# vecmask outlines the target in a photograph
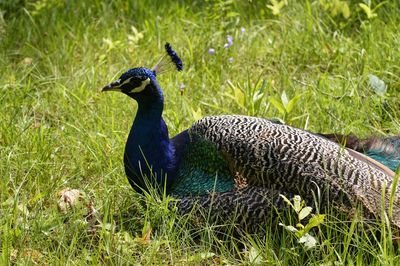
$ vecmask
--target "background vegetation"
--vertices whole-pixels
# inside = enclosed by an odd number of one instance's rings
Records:
[[[353,133],[360,136],[395,134],[400,132],[400,34],[400,1],[322,0],[294,1],[217,1],[107,1],[49,0],[27,1],[1,0],[0,5],[0,217],[0,264],[68,264],[72,265],[99,264],[121,265],[126,264],[263,264],[294,265],[315,264],[332,265],[399,264],[398,247],[393,244],[391,232],[384,224],[374,227],[364,226],[360,219],[339,222],[335,216],[328,215],[324,224],[312,232],[318,241],[316,248],[308,249],[298,242],[295,236],[276,224],[267,224],[265,237],[248,236],[238,240],[228,236],[217,239],[211,226],[194,229],[186,225],[187,218],[180,218],[167,208],[169,199],[139,196],[129,187],[123,171],[122,158],[125,141],[135,114],[136,103],[121,94],[101,94],[100,89],[130,67],[141,66],[151,67],[163,52],[163,43],[170,41],[184,60],[185,71],[179,74],[172,71],[159,77],[166,99],[164,117],[173,136],[204,115],[231,113],[281,119],[291,125],[317,132]],[[63,213],[59,206],[63,195],[62,190],[68,187],[79,190],[81,204]],[[84,215],[94,213],[93,208],[103,215],[100,225],[93,224]]]

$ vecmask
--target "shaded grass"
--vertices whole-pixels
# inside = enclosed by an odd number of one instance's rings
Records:
[[[258,250],[267,264],[296,265],[340,262],[344,264],[398,264],[398,251],[392,244],[384,224],[373,227],[372,231],[382,232],[375,237],[357,221],[343,222],[330,215],[326,226],[315,232],[322,244],[315,250],[307,251],[289,234],[275,224],[267,225],[265,239],[248,237],[234,242],[230,236],[217,241],[213,227],[197,228],[197,239],[187,232],[187,218],[179,218],[167,208],[168,200],[142,199],[130,188],[123,173],[122,156],[125,140],[133,119],[136,106],[129,98],[116,94],[100,95],[100,88],[131,66],[152,66],[159,58],[165,41],[171,42],[186,64],[183,74],[168,73],[158,79],[166,95],[165,119],[172,136],[185,129],[200,116],[227,113],[247,114],[265,117],[284,117],[267,101],[270,96],[279,97],[284,90],[289,98],[300,94],[300,100],[286,119],[291,125],[319,132],[354,133],[360,136],[394,134],[400,131],[400,92],[399,5],[396,1],[385,4],[378,12],[378,18],[369,21],[354,7],[352,16],[345,27],[340,27],[341,18],[332,18],[316,3],[289,2],[280,16],[274,17],[263,4],[242,2],[195,2],[191,6],[185,1],[154,1],[150,3],[139,1],[88,2],[84,1],[39,1],[45,4],[43,8],[29,4],[7,8],[0,26],[0,105],[1,109],[0,130],[0,218],[1,264],[38,261],[51,264],[149,264],[250,263],[249,247]],[[94,235],[87,232],[87,225],[82,218],[87,210],[83,207],[63,216],[57,209],[57,192],[66,187],[79,188],[104,216],[104,224],[113,224],[122,219],[125,225],[117,232],[103,225]],[[259,89],[264,79],[266,95],[262,98],[259,108],[254,109],[249,101],[243,103],[228,84],[228,79],[236,87],[244,88],[243,94],[248,96],[251,88]],[[386,82],[389,90],[385,97],[377,96],[368,84],[368,74],[374,74]],[[234,36],[234,45],[228,49],[223,48],[227,34]],[[153,231],[150,243],[139,241],[151,226]],[[133,41],[137,36],[131,26],[143,34],[143,38]],[[212,47],[216,49],[216,55],[208,55],[207,50]],[[185,84],[183,95],[178,91],[181,83]],[[208,251],[219,255],[203,258]],[[228,63],[228,57],[233,57],[233,64]],[[247,29],[242,35],[240,27]]]

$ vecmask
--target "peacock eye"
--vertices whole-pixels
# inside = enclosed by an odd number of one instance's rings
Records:
[[[132,87],[135,88],[140,87],[142,83],[142,80],[138,79],[131,78],[129,82]]]
[[[130,82],[133,88],[130,92],[131,93],[138,93],[144,90],[146,86],[150,83],[150,79],[148,78],[144,80],[136,79],[132,79]]]

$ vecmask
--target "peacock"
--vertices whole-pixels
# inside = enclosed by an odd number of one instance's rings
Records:
[[[234,212],[238,215],[240,224],[251,226],[258,224],[271,213],[271,209],[281,205],[280,194],[289,195],[299,194],[306,198],[311,194],[311,190],[315,188],[328,193],[331,201],[349,209],[360,202],[367,212],[380,217],[383,199],[386,212],[390,214],[391,221],[400,228],[400,192],[397,187],[394,170],[398,167],[400,160],[400,136],[381,139],[377,138],[361,140],[353,136],[344,136],[332,134],[316,134],[268,119],[238,115],[225,115],[205,117],[171,139],[166,124],[162,117],[164,105],[163,91],[157,80],[158,75],[173,64],[179,72],[183,69],[183,63],[168,42],[165,46],[167,56],[163,57],[155,67],[151,69],[140,67],[130,69],[121,75],[119,79],[104,87],[101,91],[119,91],[136,100],[138,107],[126,144],[123,158],[125,170],[129,182],[136,191],[145,192],[150,187],[155,187],[181,200],[175,205],[182,214],[190,212],[194,205],[210,209],[212,214],[226,219]]]

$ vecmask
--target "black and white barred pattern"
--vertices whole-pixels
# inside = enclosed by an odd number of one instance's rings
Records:
[[[280,195],[283,192],[263,187],[250,186],[226,192],[217,192],[211,193],[201,196],[190,196],[180,199],[176,204],[177,209],[180,214],[185,214],[194,212],[194,217],[199,218],[198,223],[203,223],[207,221],[221,225],[229,225],[233,223],[239,228],[244,229],[248,232],[255,232],[265,227],[265,222],[277,217],[277,213],[287,207],[287,204]],[[287,198],[291,199],[294,195],[287,193],[283,193]]]
[[[370,160],[358,153],[344,148],[335,143],[306,131],[260,118],[234,115],[214,116],[204,118],[195,123],[189,130],[189,135],[198,135],[215,144],[218,150],[224,154],[230,164],[232,175],[239,175],[247,180],[249,185],[280,189],[302,195],[309,195],[316,184],[319,188],[327,189],[334,200],[340,199],[346,205],[350,204],[353,206],[359,200],[372,214],[381,215],[382,193],[385,193],[385,211],[389,210],[389,198],[392,192],[392,186],[394,173],[380,164]],[[400,193],[395,187],[395,195],[393,203],[393,222],[400,227]]]

